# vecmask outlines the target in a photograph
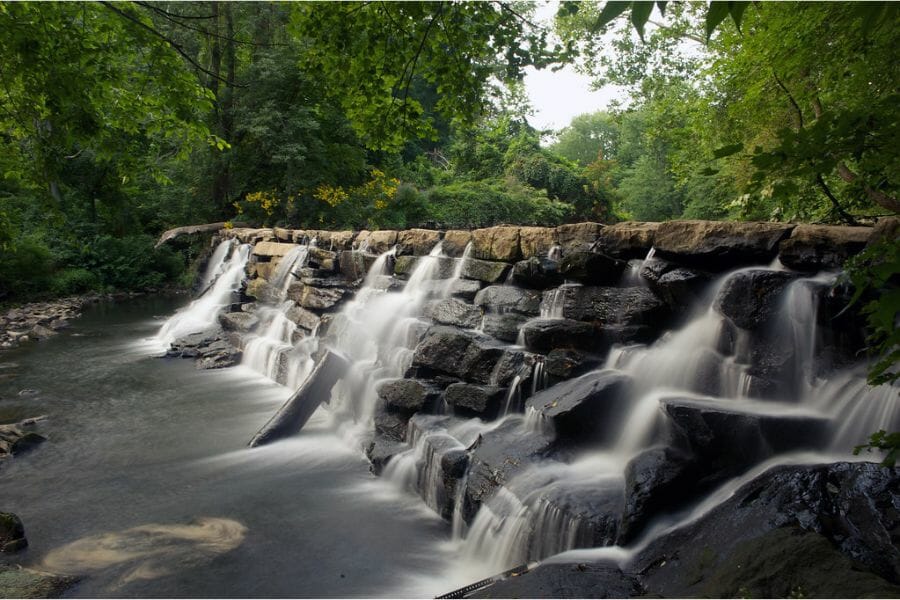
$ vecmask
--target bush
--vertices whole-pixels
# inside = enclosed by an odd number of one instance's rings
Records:
[[[93,273],[87,270],[80,268],[73,268],[69,269],[65,269],[53,275],[50,281],[49,291],[55,296],[64,296],[83,293],[101,289],[102,285],[100,279]]]
[[[0,300],[35,296],[46,292],[49,287],[50,278],[53,271],[53,260],[50,250],[42,240],[34,236],[29,236],[16,239],[8,243],[6,249],[0,253]]]
[[[463,181],[433,188],[427,193],[427,221],[431,224],[446,228],[470,228],[485,227],[503,223],[525,225],[556,225],[565,221],[573,214],[571,205],[548,199],[543,193],[514,181],[490,179],[477,181]]]

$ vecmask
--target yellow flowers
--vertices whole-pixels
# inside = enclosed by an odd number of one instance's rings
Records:
[[[332,186],[325,184],[321,184],[314,190],[313,197],[316,199],[324,202],[333,208],[341,204],[349,198],[349,194],[340,186]]]

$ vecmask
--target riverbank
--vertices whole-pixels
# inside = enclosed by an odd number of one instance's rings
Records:
[[[161,289],[153,288],[137,291],[118,291],[106,293],[93,293],[37,302],[31,302],[5,309],[0,314],[0,351],[14,348],[30,341],[41,341],[52,337],[70,326],[71,321],[81,316],[83,309],[87,306],[106,301],[122,301],[150,295],[161,295],[170,296],[187,294],[189,290],[182,288],[170,287]]]

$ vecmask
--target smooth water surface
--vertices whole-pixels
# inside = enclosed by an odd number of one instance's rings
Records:
[[[244,367],[215,371],[197,371],[190,360],[158,358],[160,347],[151,339],[178,302],[172,299],[148,298],[125,303],[94,306],[58,337],[0,354],[0,423],[48,414],[37,430],[50,440],[32,452],[0,465],[0,510],[15,512],[23,519],[30,547],[14,560],[26,566],[86,575],[69,594],[76,597],[292,597],[413,596],[446,591],[439,574],[450,558],[449,526],[423,506],[418,498],[397,491],[368,473],[368,463],[358,450],[332,433],[321,410],[299,436],[252,451],[245,444],[287,397],[290,392]],[[424,579],[437,589],[422,589]]]

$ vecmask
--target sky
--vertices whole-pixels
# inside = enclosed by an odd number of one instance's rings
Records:
[[[626,97],[621,91],[610,87],[599,90],[590,90],[591,78],[576,72],[570,64],[555,72],[549,69],[537,70],[531,67],[526,69],[525,82],[525,90],[534,109],[534,114],[528,117],[528,123],[537,129],[550,129],[557,130],[567,126],[573,117],[581,114],[599,111],[608,108],[611,102],[616,99],[622,100]],[[535,21],[545,23],[549,28],[559,5],[559,0],[540,0],[534,16]]]

